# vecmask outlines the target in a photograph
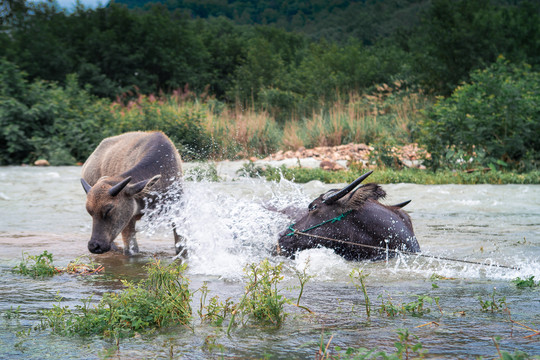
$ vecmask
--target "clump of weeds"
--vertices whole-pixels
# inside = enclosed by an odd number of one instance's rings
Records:
[[[496,294],[496,288],[493,288],[493,291],[490,299],[484,300],[479,296],[478,299],[481,305],[481,310],[484,312],[489,312],[493,313],[499,311],[501,311],[507,309],[506,297],[502,297],[497,299],[495,298]]]
[[[399,340],[394,343],[396,351],[392,353],[387,353],[383,351],[364,348],[348,348],[344,350],[337,346],[333,349],[338,353],[332,354],[330,350],[330,344],[333,338],[332,336],[326,345],[323,342],[322,335],[318,351],[315,356],[315,360],[362,360],[369,359],[398,360],[423,359],[427,351],[423,349],[423,346],[416,335],[411,335],[408,329],[397,329],[397,332]]]
[[[378,296],[380,300],[381,298],[381,304],[378,311],[379,311],[380,315],[385,314],[389,317],[394,317],[400,314],[402,314],[402,308],[393,304],[392,300],[389,295],[388,299],[389,300],[385,302],[385,301],[382,294]]]
[[[53,255],[45,250],[44,252],[38,255],[28,255],[27,253],[23,253],[23,260],[16,266],[11,270],[15,273],[35,278],[42,277],[51,277],[61,272],[53,265]]]
[[[240,302],[234,310],[227,330],[228,334],[235,321],[236,314],[240,314],[242,324],[246,320],[250,320],[260,324],[278,326],[282,323],[286,316],[283,306],[291,301],[283,296],[277,286],[279,282],[283,279],[282,273],[282,263],[272,266],[266,258],[258,264],[253,263],[246,266],[244,270],[247,281],[244,294]]]
[[[295,273],[300,283],[300,289],[298,297],[296,302],[296,306],[305,310],[311,313],[313,312],[306,307],[299,304],[303,293],[305,285],[312,277],[312,276],[307,274],[307,270],[309,266],[310,259],[308,258],[302,270],[302,271],[295,269]]]
[[[15,273],[36,278],[51,277],[55,275],[64,273],[78,275],[85,275],[98,274],[104,270],[103,266],[94,262],[87,256],[81,256],[72,261],[65,267],[56,267],[53,263],[53,254],[52,254],[45,250],[44,252],[38,255],[28,255],[27,253],[23,253],[23,260],[11,270]]]
[[[365,284],[364,280],[370,275],[368,274],[364,274],[362,270],[358,269],[354,269],[350,272],[349,277],[351,282],[355,286],[357,290],[361,289],[364,296],[365,304],[366,314],[369,319],[370,316],[371,305],[369,299],[369,298]]]
[[[6,320],[19,319],[21,314],[21,306],[20,304],[17,308],[13,309],[12,305],[9,310],[6,310],[3,314],[3,316]]]
[[[225,300],[225,302],[220,301],[218,296],[214,296],[208,300],[208,304],[206,304],[206,300],[209,293],[207,283],[204,283],[202,287],[198,290],[201,291],[200,306],[198,313],[201,320],[209,323],[216,326],[221,326],[225,320],[227,316],[231,314],[235,310],[237,305],[229,298]]]
[[[492,338],[493,341],[498,353],[499,359],[504,360],[523,360],[536,359],[540,359],[540,356],[531,356],[528,354],[524,352],[517,350],[512,354],[509,353],[500,349],[500,342],[501,338],[497,336]]]
[[[126,281],[122,281],[126,289],[117,293],[105,293],[101,300],[97,304],[92,306],[92,297],[83,300],[83,305],[76,306],[76,311],[72,310],[67,306],[62,306],[61,301],[51,309],[42,311],[42,328],[51,328],[53,332],[65,335],[98,335],[117,338],[133,336],[134,334],[152,330],[160,327],[177,324],[187,325],[191,318],[191,307],[190,302],[192,295],[188,287],[189,281],[182,275],[186,266],[173,263],[165,267],[158,261],[147,266],[148,278],[137,284]]]
[[[520,279],[522,278],[518,277],[512,281],[515,285],[516,287],[521,289],[526,288],[531,288],[535,287],[540,286],[540,282],[535,282],[534,277],[535,276],[531,276],[531,277],[524,279]]]
[[[430,308],[425,305],[427,304],[432,305],[434,301],[439,308],[442,315],[442,310],[439,304],[439,297],[432,297],[425,295],[417,295],[417,299],[413,301],[407,303],[405,302],[400,305],[395,305],[389,296],[386,302],[381,294],[378,299],[381,299],[381,304],[379,308],[379,314],[385,314],[389,317],[394,317],[398,315],[404,315],[409,314],[415,317],[419,317],[431,312]]]
[[[200,182],[204,181],[213,182],[218,182],[222,179],[218,174],[217,168],[215,164],[210,162],[198,165],[193,168],[188,170],[185,175],[184,179],[188,181]]]
[[[417,295],[417,300],[407,303],[402,304],[402,309],[403,307],[404,312],[409,313],[413,316],[421,316],[427,314],[431,312],[430,308],[425,306],[427,302],[430,306],[434,300],[430,297],[426,295]]]

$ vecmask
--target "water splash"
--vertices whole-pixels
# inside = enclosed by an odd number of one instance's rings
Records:
[[[416,218],[413,210],[413,222],[424,254],[478,262],[478,265],[453,262],[446,259],[426,258],[419,256],[398,256],[387,261],[369,262],[347,262],[329,249],[311,249],[299,253],[294,261],[273,255],[279,233],[289,225],[296,209],[304,209],[319,194],[324,192],[328,186],[316,181],[301,186],[283,179],[278,182],[268,182],[258,179],[238,179],[234,181],[217,182],[201,181],[178,184],[170,190],[161,206],[147,213],[142,222],[145,233],[150,236],[165,230],[169,235],[172,222],[176,225],[178,233],[187,239],[185,244],[188,254],[189,273],[214,276],[234,280],[242,278],[244,266],[268,258],[274,262],[286,261],[288,266],[299,271],[305,262],[310,258],[310,266],[307,272],[316,281],[345,280],[352,269],[358,267],[375,270],[381,279],[390,276],[397,281],[403,278],[428,278],[434,274],[447,278],[470,279],[489,279],[508,280],[533,276],[540,279],[540,258],[529,254],[513,252],[511,259],[506,255],[504,246],[491,246],[489,252],[477,254],[470,245],[471,241],[466,229],[451,227],[434,232],[431,222],[438,220],[432,216]],[[520,269],[508,269],[497,265],[513,266]]]
[[[300,186],[287,182],[271,183],[253,179],[246,179],[233,182],[185,182],[182,190],[179,184],[170,189],[161,205],[146,214],[143,226],[145,233],[151,236],[170,227],[173,222],[179,234],[186,238],[185,246],[189,257],[189,272],[196,274],[213,275],[229,279],[236,279],[242,276],[245,265],[271,257],[277,243],[277,235],[290,221],[287,216],[278,211],[288,205],[303,204],[305,197]]]

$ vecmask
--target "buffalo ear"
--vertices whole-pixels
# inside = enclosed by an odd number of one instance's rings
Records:
[[[81,183],[86,194],[90,191],[91,187],[91,185],[89,185],[85,179],[81,178]]]
[[[129,186],[126,190],[127,191],[129,195],[133,195],[137,194],[141,192],[150,190],[151,187],[154,186],[161,177],[161,175],[155,175],[155,176],[149,179],[143,180],[135,184]]]
[[[348,209],[357,209],[361,207],[368,200],[378,200],[385,197],[386,195],[385,191],[378,185],[374,183],[371,183],[363,185],[356,190],[347,198],[342,200],[346,205]]]

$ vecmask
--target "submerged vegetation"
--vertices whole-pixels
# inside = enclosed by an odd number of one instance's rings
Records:
[[[44,252],[38,255],[29,255],[23,252],[23,259],[19,264],[12,269],[12,272],[27,276],[36,277],[49,277],[63,273],[81,275],[97,274],[104,270],[104,267],[94,262],[86,256],[82,256],[69,263],[66,267],[58,267],[53,265],[53,254],[52,254],[45,250]]]
[[[19,265],[15,266],[12,270],[13,272],[18,273],[22,275],[34,277],[49,277],[59,273],[59,271],[54,267],[53,262],[53,255],[47,251],[45,251],[38,255],[33,255],[23,254],[23,258]]]
[[[259,263],[248,264],[244,269],[245,291],[238,301],[227,299],[222,302],[217,295],[208,299],[209,291],[206,283],[198,290],[189,289],[189,280],[183,275],[187,267],[176,262],[164,265],[157,259],[146,266],[146,276],[139,282],[122,281],[123,289],[115,292],[105,292],[98,301],[92,297],[81,300],[82,304],[72,308],[62,304],[62,298],[50,309],[40,311],[41,325],[33,329],[40,331],[49,329],[54,333],[64,336],[98,336],[115,340],[118,348],[120,339],[153,332],[164,327],[180,327],[187,331],[194,331],[195,325],[192,308],[195,293],[200,293],[200,304],[197,313],[202,323],[211,324],[230,336],[231,330],[238,327],[278,328],[282,326],[288,315],[286,305],[307,311],[295,315],[295,319],[311,319],[317,315],[304,306],[299,305],[304,287],[310,278],[306,272],[309,265],[309,259],[302,271],[293,270],[300,283],[300,291],[297,299],[291,299],[283,295],[282,283],[284,279],[282,263],[273,265],[266,259]],[[444,309],[444,300],[428,293],[414,296],[412,301],[397,302],[388,296],[379,295],[380,305],[370,301],[369,297],[372,290],[368,275],[359,269],[353,269],[349,276],[352,284],[362,293],[367,321],[377,321],[378,314],[383,319],[400,317],[423,318],[430,321],[417,327],[436,326],[448,316],[454,316],[456,309]],[[337,345],[332,345],[333,336],[327,342],[322,337],[315,359],[409,359],[424,358],[428,352],[423,346],[421,337],[400,326],[396,331],[399,339],[394,343],[395,351],[391,352],[360,347],[343,349]],[[511,318],[509,304],[504,297],[498,297],[495,288],[487,301],[478,296],[481,308],[466,311],[502,312],[508,315],[508,322],[533,332],[531,336],[538,335],[538,331]],[[501,359],[536,358],[519,351],[509,353],[500,349],[500,338],[494,337],[493,342]],[[4,312],[5,320],[19,319],[21,307]],[[207,339],[208,350],[223,350],[213,334],[212,339]],[[535,286],[532,277],[525,280],[517,278],[513,282],[517,284],[525,284],[524,288]],[[46,252],[34,259],[51,259],[50,266],[52,266],[52,254]],[[352,307],[351,316],[361,316],[361,311]],[[434,314],[431,308],[436,305],[438,309]],[[20,274],[32,276],[31,272]]]
[[[122,282],[125,289],[118,293],[114,292],[105,293],[97,305],[92,301],[92,297],[83,300],[83,305],[77,305],[75,311],[61,304],[61,298],[58,305],[54,305],[52,309],[43,311],[42,328],[51,328],[54,333],[70,336],[77,335],[81,336],[96,335],[118,338],[135,335],[135,333],[173,325],[188,325],[191,319],[191,300],[192,294],[188,286],[190,282],[182,275],[186,267],[175,264],[164,266],[157,261],[147,267],[148,271],[148,278],[137,284],[127,281]]]

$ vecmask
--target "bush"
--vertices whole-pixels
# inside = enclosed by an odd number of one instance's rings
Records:
[[[27,163],[40,158],[47,158],[52,165],[70,165],[87,158],[103,137],[110,135],[108,123],[111,119],[108,100],[100,100],[89,94],[86,89],[81,89],[75,76],[68,76],[65,88],[59,86],[55,83],[37,81],[29,84],[25,79],[26,74],[19,71],[17,67],[5,60],[0,60],[0,129],[0,165]]]
[[[160,130],[167,134],[179,150],[183,158],[187,160],[200,159],[206,159],[212,151],[212,140],[203,127],[203,122],[207,112],[207,106],[196,101],[184,101],[183,96],[176,93],[172,96],[157,98],[152,95],[140,95],[134,100],[125,105],[120,102],[115,102],[112,107],[115,120],[113,126],[114,132],[118,134],[130,131],[143,131]]]
[[[494,64],[482,71],[476,71],[471,74],[471,83],[458,87],[449,98],[439,100],[428,113],[428,118],[422,122],[420,140],[431,154],[432,159],[426,163],[433,168],[446,167],[452,169],[463,169],[480,167],[501,168],[510,168],[522,171],[537,169],[540,156],[540,107],[540,73],[532,71],[529,65],[514,65],[500,57]]]

